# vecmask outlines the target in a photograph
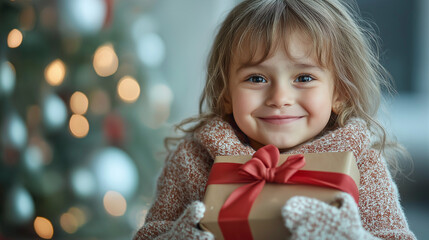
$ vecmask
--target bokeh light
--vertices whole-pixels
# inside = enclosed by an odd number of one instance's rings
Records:
[[[88,121],[84,116],[77,114],[73,114],[70,119],[69,124],[69,128],[73,136],[74,136],[78,138],[82,138],[86,136],[88,134],[89,130],[89,125]]]
[[[119,63],[119,61],[112,44],[107,44],[100,46],[95,52],[93,62],[93,66],[95,71],[99,76],[106,77],[112,75],[117,71]]]
[[[77,91],[71,96],[70,101],[70,107],[73,113],[74,112],[76,114],[81,114],[81,115],[85,114],[88,108],[88,100],[87,96],[83,93],[79,91]]]
[[[38,216],[34,221],[34,228],[38,236],[44,239],[51,239],[54,233],[54,231],[52,223],[47,219],[43,217]]]
[[[79,227],[78,222],[75,216],[68,212],[65,213],[60,216],[60,224],[64,231],[70,234],[72,234],[76,232],[78,228]]]
[[[68,212],[74,216],[77,221],[79,227],[83,225],[87,222],[87,216],[85,212],[81,208],[77,207],[71,207]]]
[[[71,175],[71,181],[72,187],[74,191],[78,196],[83,197],[88,197],[94,194],[96,187],[95,178],[92,173],[88,170],[84,168],[78,168],[73,171]]]
[[[30,105],[27,109],[26,122],[29,129],[29,131],[31,131],[37,128],[39,125],[41,121],[41,110],[39,106],[37,105]]]
[[[139,58],[143,63],[149,67],[158,67],[163,61],[165,57],[165,46],[163,41],[159,35],[155,33],[148,33],[141,36],[137,43],[137,54]]]
[[[57,95],[53,94],[50,94],[45,97],[43,104],[43,111],[42,109],[44,122],[47,127],[53,129],[57,129],[64,125],[65,122],[67,118],[67,109],[65,104]]]
[[[126,212],[127,204],[125,199],[120,193],[113,191],[109,191],[104,195],[103,202],[105,209],[110,215],[115,216],[122,216]]]
[[[68,211],[62,214],[60,218],[60,224],[64,231],[70,234],[74,233],[82,226],[87,222],[87,217],[84,211],[78,207],[71,207]]]
[[[75,0],[71,1],[67,0],[60,0],[60,12],[61,24],[63,25],[62,30],[70,32],[78,32],[84,34],[96,34],[103,26],[106,15],[107,6],[105,0]]]
[[[14,88],[16,79],[14,66],[9,62],[5,61],[1,63],[0,68],[0,96],[3,95],[10,95],[12,92]]]
[[[20,186],[13,186],[6,197],[4,205],[5,216],[11,223],[21,224],[31,220],[33,217],[35,212],[35,208],[33,199],[28,191],[24,187]]]
[[[173,99],[173,93],[169,86],[165,84],[160,83],[158,84],[151,85],[148,91],[148,99],[144,113],[141,115],[143,121],[148,127],[156,129],[162,126],[167,120],[170,114],[171,103]]]
[[[24,152],[23,160],[26,167],[30,172],[38,172],[41,168],[42,167],[44,162],[43,158],[44,158],[42,150],[36,145],[31,144],[27,147]]]
[[[2,130],[2,138],[4,143],[15,148],[16,149],[22,149],[25,145],[27,142],[27,130],[23,121],[20,117],[20,116],[14,113],[12,113],[6,120]]]
[[[124,102],[131,103],[135,102],[138,98],[140,94],[140,88],[139,84],[133,77],[129,76],[123,76],[118,83],[117,90],[118,94],[120,97]]]
[[[9,48],[16,48],[20,46],[23,40],[23,36],[21,32],[17,29],[12,29],[9,33],[8,35],[7,42]]]
[[[34,8],[31,6],[26,6],[22,11],[20,15],[20,25],[23,30],[31,30],[34,28],[36,15]]]
[[[111,108],[110,98],[109,96],[104,90],[100,89],[97,89],[90,93],[90,108],[91,112],[97,115],[105,114],[109,112]]]
[[[66,67],[63,61],[59,59],[57,59],[53,61],[45,68],[45,78],[48,83],[53,86],[57,86],[61,84],[64,80],[66,73]]]
[[[92,166],[91,168],[95,175],[98,186],[99,193],[103,194],[108,191],[112,190],[120,193],[127,198],[132,196],[136,191],[138,183],[138,176],[137,167],[132,159],[123,151],[114,147],[107,147],[95,153],[92,159]]]

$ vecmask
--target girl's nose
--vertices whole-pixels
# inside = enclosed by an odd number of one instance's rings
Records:
[[[270,90],[266,99],[266,105],[270,106],[271,107],[279,108],[293,104],[295,100],[293,89],[293,87],[286,83],[287,84],[273,84],[273,85]]]

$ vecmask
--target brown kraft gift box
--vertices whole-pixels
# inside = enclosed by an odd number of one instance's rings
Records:
[[[294,196],[304,196],[318,199],[327,203],[331,203],[340,191],[332,188],[300,184],[288,184],[266,183],[262,190],[256,199],[251,209],[248,219],[253,239],[286,239],[290,234],[284,225],[284,221],[281,215],[281,209],[285,204],[287,200]],[[348,175],[353,179],[359,189],[359,172],[357,168],[355,159],[352,152],[329,152],[327,153],[315,153],[303,154],[305,159],[306,164],[300,170],[340,173]],[[207,186],[204,201],[206,207],[206,211],[204,217],[199,224],[201,228],[214,234],[215,238],[220,240],[224,239],[223,235],[218,223],[218,216],[221,208],[228,197],[235,189],[246,184],[211,184]],[[252,158],[251,154],[244,156],[220,156],[216,157],[214,164],[225,162],[243,164]],[[281,154],[279,160],[278,166],[285,162],[287,158],[291,154]]]

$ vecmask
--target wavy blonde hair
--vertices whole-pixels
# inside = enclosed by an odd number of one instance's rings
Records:
[[[244,0],[232,10],[221,25],[213,44],[208,60],[206,84],[200,100],[200,113],[197,117],[186,119],[176,127],[185,132],[193,132],[210,119],[216,116],[231,122],[233,118],[226,111],[225,99],[228,93],[228,80],[231,63],[235,54],[249,56],[249,62],[260,62],[270,56],[278,43],[287,41],[288,31],[301,30],[313,43],[313,52],[321,65],[327,66],[333,71],[336,91],[342,101],[342,106],[338,109],[337,114],[332,113],[331,120],[327,125],[326,130],[342,127],[351,117],[358,117],[364,119],[376,138],[373,146],[382,152],[387,148],[403,152],[401,147],[397,143],[386,140],[386,131],[375,118],[379,109],[382,98],[381,89],[391,90],[389,82],[389,75],[380,63],[377,45],[377,38],[369,24],[361,20],[355,3],[338,0]],[[398,169],[395,154],[388,154],[387,159],[392,169]],[[191,127],[187,128],[183,127],[190,122],[196,123]]]

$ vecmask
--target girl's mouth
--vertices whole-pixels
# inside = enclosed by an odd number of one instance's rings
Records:
[[[265,122],[278,125],[285,124],[293,122],[302,118],[304,116],[298,116],[280,115],[271,115],[273,116],[260,117],[258,118]]]

